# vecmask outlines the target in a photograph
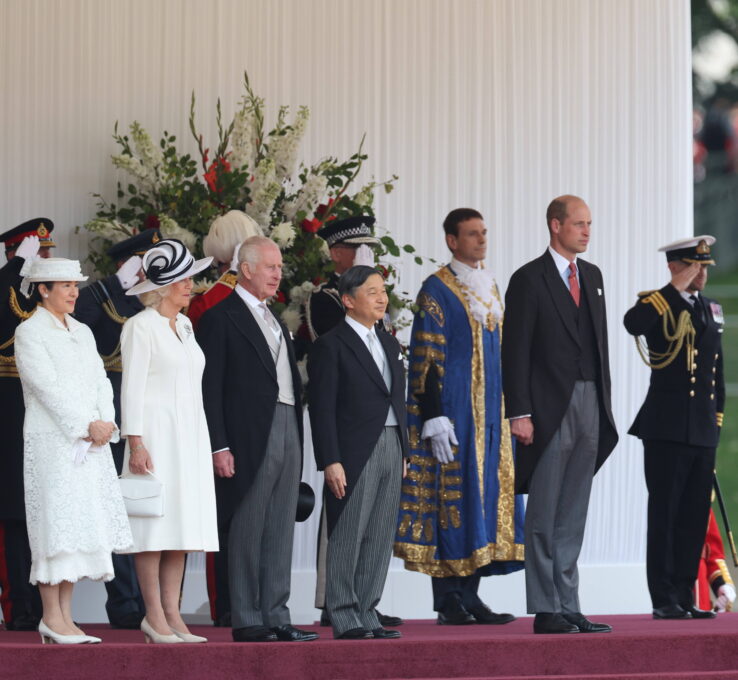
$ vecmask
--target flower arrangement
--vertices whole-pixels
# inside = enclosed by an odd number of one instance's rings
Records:
[[[298,161],[300,145],[310,118],[309,108],[301,105],[290,119],[290,107],[280,106],[273,129],[265,130],[265,103],[252,89],[248,75],[244,73],[245,94],[231,122],[224,125],[220,101],[216,104],[217,146],[208,148],[196,125],[194,91],[191,100],[189,127],[197,147],[197,157],[178,151],[176,137],[165,130],[157,146],[138,122],[131,123],[128,134],[120,134],[116,123],[113,136],[120,152],[112,156],[113,165],[127,174],[129,183],[118,182],[116,202],[109,202],[99,194],[97,216],[82,227],[90,234],[90,261],[101,274],[111,273],[115,266],[105,254],[110,245],[147,228],[159,228],[165,237],[181,239],[198,257],[202,255],[202,240],[214,218],[232,209],[244,210],[281,249],[284,263],[282,284],[273,305],[291,331],[297,333],[303,321],[302,307],[312,291],[329,277],[333,269],[327,245],[316,233],[328,221],[359,214],[372,215],[375,190],[393,191],[397,175],[383,181],[371,181],[356,189],[355,181],[367,156],[363,151],[364,138],[353,155],[344,161],[329,156],[310,166]],[[378,267],[386,279],[393,319],[412,303],[397,292],[398,271],[392,263]],[[389,233],[379,235],[381,246],[375,250],[377,259],[416,251],[411,244],[399,246]],[[421,265],[422,259],[415,254],[414,260]]]

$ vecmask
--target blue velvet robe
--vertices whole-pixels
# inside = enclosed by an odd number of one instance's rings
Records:
[[[472,317],[460,285],[449,267],[444,267],[424,282],[417,300],[419,308],[412,327],[407,408],[411,456],[407,477],[403,483],[394,554],[405,561],[405,568],[438,577],[501,574],[523,569],[523,536],[524,505],[521,497],[514,494],[514,450],[508,421],[504,418],[500,361],[501,326],[490,317],[484,327]],[[429,371],[439,377],[441,413],[452,421],[459,444],[452,463],[439,465],[420,437],[423,425],[421,404]]]

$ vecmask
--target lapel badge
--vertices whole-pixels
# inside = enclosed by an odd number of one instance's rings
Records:
[[[602,290],[601,288],[597,288],[597,292],[598,296],[602,296]]]

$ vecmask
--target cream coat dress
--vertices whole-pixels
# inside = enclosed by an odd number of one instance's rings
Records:
[[[130,517],[135,552],[170,550],[197,551],[218,551],[213,465],[208,430],[203,407],[201,384],[205,358],[195,339],[190,320],[180,313],[176,318],[177,335],[172,331],[168,319],[152,308],[147,308],[129,319],[123,326],[121,341],[123,369],[121,395],[121,436],[140,435],[152,459],[155,476],[164,483],[165,503],[163,517],[152,518]],[[127,444],[123,468],[123,476],[132,476],[128,469],[130,452]]]
[[[32,556],[30,583],[58,584],[62,581],[74,582],[84,577],[109,581],[114,577],[111,552],[130,552],[132,537],[109,444],[76,459],[73,450],[76,443],[88,436],[88,425],[95,420],[114,422],[113,392],[97,350],[93,334],[87,326],[66,315],[67,327],[43,307],[38,307],[34,314],[17,328],[15,339],[16,361],[23,389],[25,405],[24,438],[24,479],[27,522]],[[112,440],[118,441],[117,429]]]

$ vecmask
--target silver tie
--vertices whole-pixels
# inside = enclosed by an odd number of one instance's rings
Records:
[[[262,313],[263,317],[270,329],[275,335],[279,340],[281,336],[281,329],[279,325],[271,312],[265,303],[263,301],[258,305]]]

